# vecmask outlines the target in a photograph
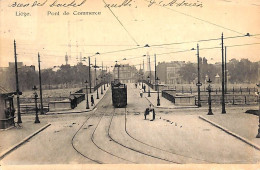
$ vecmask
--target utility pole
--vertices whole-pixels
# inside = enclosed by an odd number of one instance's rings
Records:
[[[19,87],[18,75],[17,60],[16,47],[16,43],[14,39],[14,51],[15,63],[15,67],[16,83],[16,87],[17,103],[17,111],[18,119],[17,123],[22,123],[20,109],[20,105],[19,92],[20,94]]]
[[[222,114],[225,114],[226,113],[225,106],[225,86],[224,81],[225,77],[224,62],[224,49],[223,36],[223,32],[221,38],[222,53]]]
[[[150,59],[150,55],[148,55],[149,57],[149,69],[150,75],[150,79],[151,81],[151,66]],[[152,82],[150,82],[150,83],[151,83]]]
[[[197,53],[198,67],[198,81],[196,85],[198,86],[198,107],[201,107],[200,96],[200,87],[202,84],[200,81],[200,63],[199,48],[199,44],[197,44]]]
[[[225,45],[225,66],[224,64],[225,68],[225,94],[227,94],[227,56],[226,51],[227,53],[227,48]]]
[[[38,52],[38,61],[39,73],[39,77],[40,91],[40,96],[41,110],[41,114],[44,114],[43,110],[43,106],[42,93],[42,85],[41,78],[41,74],[40,61],[41,63],[40,59],[40,55]]]
[[[102,66],[101,79],[101,94],[103,94],[103,89],[102,85],[103,81],[103,63],[102,61]]]
[[[156,54],[154,54],[155,60],[155,75],[154,80],[155,84],[156,84],[157,73],[156,66]],[[155,85],[155,91],[156,89],[157,91],[157,86]]]
[[[144,90],[144,85],[143,80],[144,82],[144,76],[145,72],[144,69],[145,71],[144,66],[144,58],[143,60],[143,68],[142,81],[142,87]]]
[[[91,78],[92,80],[91,73],[91,68],[90,57],[88,57],[89,63],[89,80],[90,92],[91,94],[91,82],[92,84]]]
[[[96,67],[97,69],[96,62],[96,57],[95,59],[95,84],[97,87],[97,80]],[[97,90],[97,99],[99,99],[98,87]]]

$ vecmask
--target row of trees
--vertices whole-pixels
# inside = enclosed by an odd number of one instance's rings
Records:
[[[69,85],[80,84],[83,86],[85,81],[90,79],[89,78],[89,67],[84,65],[80,63],[75,66],[65,65],[60,66],[55,72],[52,68],[48,69],[43,69],[41,70],[42,82],[43,87],[51,88],[61,84],[65,85]],[[21,91],[28,90],[29,90],[35,85],[39,86],[39,83],[38,72],[33,70],[28,70],[18,69],[19,81],[19,87]],[[14,68],[10,68],[5,71],[1,73],[0,74],[1,79],[0,84],[1,86],[5,87],[9,87],[9,90],[15,91],[16,89],[15,73]],[[99,82],[101,81],[101,71],[97,70]],[[94,85],[94,72],[92,67],[92,85]],[[111,75],[107,75],[107,77],[110,76],[111,78]]]
[[[258,71],[259,67],[260,67],[258,62],[252,62],[247,59],[243,59],[239,60],[235,59],[231,59],[227,64],[228,76],[229,82],[234,83],[257,83],[258,79]],[[205,58],[200,58],[200,68],[201,80],[205,80],[206,76],[206,75],[211,78],[211,80],[215,81],[216,77],[214,77],[218,74],[221,78],[222,74],[221,67],[221,63],[213,64],[208,64],[207,59]],[[190,63],[191,62],[188,63],[182,67],[180,69],[179,73],[183,80],[189,83],[193,82],[197,77],[197,64],[195,63]]]

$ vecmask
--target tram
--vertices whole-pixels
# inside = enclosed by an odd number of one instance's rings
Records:
[[[127,85],[123,84],[121,84],[118,80],[114,80],[116,81],[111,82],[112,98],[112,102],[114,107],[119,108],[126,107],[127,103]]]

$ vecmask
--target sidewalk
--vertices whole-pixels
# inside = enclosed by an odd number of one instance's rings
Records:
[[[86,99],[77,105],[77,107],[73,109],[61,111],[48,112],[46,113],[47,115],[52,114],[60,114],[77,113],[88,112],[93,110],[99,102],[103,98],[106,93],[110,88],[110,84],[107,88],[107,84],[106,86],[106,90],[105,91],[102,85],[103,90],[103,94],[101,94],[101,90],[99,87],[98,91],[99,95],[99,99],[97,99],[97,91],[91,92],[93,93],[88,94],[89,104],[89,109],[86,109]],[[93,95],[94,99],[94,101],[95,105],[91,106],[91,99],[90,101],[91,95]]]
[[[207,115],[199,116],[201,119],[219,128],[229,134],[251,145],[259,150],[260,150],[260,138],[256,138],[256,136],[258,132],[258,124],[259,124],[258,120],[259,120],[258,116],[250,114],[244,113],[246,109],[237,111],[239,110],[232,108],[227,108],[226,110],[227,114],[215,113],[215,115],[213,110],[213,115]]]
[[[148,97],[148,93],[149,87],[146,85],[147,86],[146,91],[144,94],[144,97],[156,108],[172,109],[176,109],[193,108],[199,108],[196,106],[176,106],[175,104],[168,100],[163,97],[162,96],[161,91],[159,91],[160,106],[157,106],[157,101],[158,95],[157,91],[154,91],[154,90],[150,88],[150,96],[152,97]],[[142,86],[138,87],[136,88],[138,89]],[[139,94],[139,91],[138,92]]]
[[[34,114],[33,116],[24,116],[23,119],[23,123],[19,125],[21,126],[19,128],[17,124],[16,126],[6,130],[0,130],[1,141],[0,144],[0,160],[7,154],[22,144],[27,141],[32,137],[39,133],[41,131],[51,125],[46,122],[47,121],[41,121],[41,123],[37,124],[34,123],[35,118]]]

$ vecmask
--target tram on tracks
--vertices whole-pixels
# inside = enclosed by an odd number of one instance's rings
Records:
[[[122,84],[117,80],[111,82],[112,97],[112,101],[113,105],[115,108],[119,108],[126,107],[127,103],[127,86],[126,84]]]

